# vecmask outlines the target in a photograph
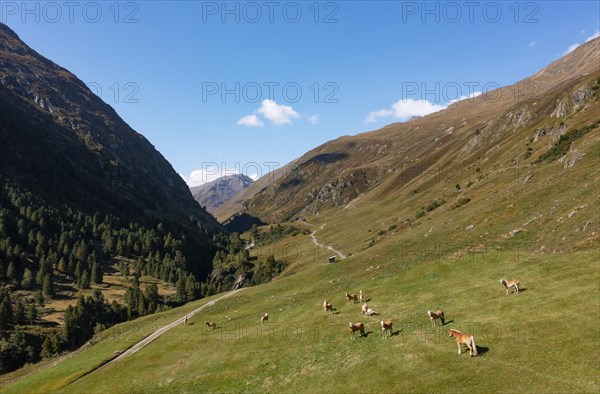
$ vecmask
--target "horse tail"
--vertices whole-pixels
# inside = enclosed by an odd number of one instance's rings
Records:
[[[477,356],[478,354],[477,347],[474,340],[474,336],[471,336],[470,341],[471,343],[473,356]]]
[[[446,324],[445,323],[445,318],[444,313],[445,312],[441,311],[440,317],[442,325]]]

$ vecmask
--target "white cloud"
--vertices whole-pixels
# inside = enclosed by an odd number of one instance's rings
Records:
[[[392,105],[392,107],[394,110],[394,117],[399,118],[408,118],[414,116],[425,116],[432,113],[445,109],[446,107],[441,105],[433,104],[426,100],[418,100],[408,99],[406,100],[400,100]]]
[[[534,47],[537,43],[534,39],[533,41],[532,41],[527,45],[531,48]]]
[[[210,168],[202,169],[192,171],[189,176],[179,174],[189,187],[193,187],[201,185],[215,180],[221,177],[228,175],[234,175],[240,172],[234,169],[219,168],[215,167],[214,168]]]
[[[274,101],[266,99],[261,103],[261,107],[258,109],[258,113],[262,115],[276,125],[291,124],[293,123],[293,119],[297,119],[301,117],[292,107],[284,105],[279,105]]]
[[[565,55],[566,55],[570,53],[575,50],[575,49],[581,45],[581,43],[576,43],[571,45],[570,45],[568,49],[562,54]],[[596,30],[595,33],[590,36],[586,38],[585,42],[588,42],[596,38],[600,37],[600,30]]]
[[[262,101],[261,106],[252,114],[245,116],[238,120],[237,124],[240,125],[252,127],[260,127],[264,126],[263,118],[268,120],[275,125],[293,124],[293,120],[301,118],[300,114],[294,110],[291,106],[282,105],[278,104],[274,101],[266,99],[267,100]],[[318,115],[313,115],[308,117],[308,120],[314,125],[318,123],[319,117]]]
[[[480,91],[476,91],[466,96],[464,96],[464,95],[458,98],[459,99],[450,100],[449,104],[453,104],[453,103],[467,99],[475,98],[476,97],[482,94],[482,92]]]
[[[596,38],[600,37],[600,30],[596,30],[594,34],[588,37],[585,42],[588,42]]]
[[[255,114],[253,114],[245,116],[238,120],[237,124],[252,127],[261,127],[264,125],[263,121],[258,118]]]
[[[446,106],[432,103],[426,100],[404,99],[406,100],[400,100],[393,104],[392,104],[391,108],[386,108],[371,112],[366,119],[366,123],[372,123],[378,118],[393,116],[394,118],[401,119],[408,119],[414,116],[425,116],[438,111],[445,109]]]
[[[319,115],[315,114],[308,117],[309,122],[313,125],[315,125],[319,122],[320,118]]]
[[[374,111],[370,112],[365,121],[368,123],[372,123],[376,121],[379,118],[388,117],[393,115],[393,110],[389,109],[380,109],[382,110]]]

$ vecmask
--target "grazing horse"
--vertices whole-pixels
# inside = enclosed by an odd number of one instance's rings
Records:
[[[368,308],[369,310],[367,302],[366,304],[365,302],[362,306],[362,314],[364,315],[368,314],[367,313]]]
[[[355,294],[351,294],[345,293],[346,298],[348,302],[358,303],[358,296]]]
[[[464,334],[459,331],[454,329],[449,329],[449,335],[454,337],[458,347],[458,354],[461,355],[461,344],[465,344],[468,347],[470,356],[472,357],[478,355],[477,348],[473,336],[468,334]]]
[[[364,314],[369,316],[378,315],[380,314],[374,310],[370,308],[367,308],[367,309]]]
[[[388,334],[388,330],[389,332],[389,336],[391,336],[393,332],[392,321],[390,320],[385,321],[385,323],[383,320],[380,322],[381,326],[382,335],[384,339],[387,338]]]
[[[438,310],[434,311],[428,310],[427,313],[431,321],[433,329],[434,327],[435,329],[435,321],[436,319],[440,319],[443,327],[445,320],[444,313],[442,310]]]
[[[261,324],[268,321],[269,316],[268,313],[265,313],[264,316],[261,317]]]
[[[349,324],[349,328],[351,333],[351,336],[354,340],[355,338],[355,333],[356,331],[360,331],[360,335],[361,337],[365,334],[364,329],[364,324],[360,322],[358,322],[354,324],[350,322]]]
[[[361,289],[359,292],[359,303],[361,303],[362,305],[363,301],[363,294]]]
[[[217,328],[217,324],[218,323],[214,322],[205,321],[205,324],[208,330],[216,329]]]
[[[506,295],[510,294],[509,293],[509,289],[512,287],[515,287],[515,294],[518,294],[519,290],[520,282],[517,280],[516,279],[510,280],[507,281],[506,279],[502,278],[500,281],[500,282],[506,289]]]
[[[326,299],[325,301],[324,299],[323,306],[324,311],[326,314],[333,313],[333,308],[332,304],[328,303]]]
[[[188,316],[186,315],[185,314],[184,321],[184,325],[187,325],[188,320]]]

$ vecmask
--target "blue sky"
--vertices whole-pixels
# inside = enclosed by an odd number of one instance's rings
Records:
[[[189,182],[196,185],[228,170],[261,175],[292,160],[320,144],[340,136],[369,131],[406,118],[444,108],[450,100],[509,84],[530,76],[577,45],[598,34],[600,9],[599,1],[454,2],[368,1],[243,1],[152,1],[42,2],[0,1],[0,21],[9,25],[29,46],[72,72],[91,87],[135,129],[146,136]]]

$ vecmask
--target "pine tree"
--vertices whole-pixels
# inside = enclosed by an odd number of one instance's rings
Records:
[[[116,252],[118,256],[124,256],[124,248],[122,240],[121,241],[120,237],[117,243]]]
[[[24,271],[23,278],[21,282],[21,286],[26,289],[30,289],[33,285],[34,284],[34,280],[33,275],[30,269],[26,268]]]
[[[80,262],[77,262],[75,269],[74,274],[76,278],[80,278],[80,277],[82,273],[82,267]]]
[[[52,350],[53,354],[59,354],[63,352],[63,340],[61,336],[57,334],[53,336],[51,341],[52,345]]]
[[[64,274],[68,273],[68,268],[66,263],[64,257],[61,257],[58,263],[57,268],[58,271]]]
[[[142,316],[146,314],[146,303],[144,297],[139,297],[138,301],[137,310],[137,311],[140,316]]]
[[[44,307],[45,303],[45,298],[44,300],[43,292],[38,290],[35,294],[35,303],[39,305],[40,307]]]
[[[32,326],[33,324],[33,323],[37,318],[37,309],[34,303],[30,303],[27,308],[25,318],[29,321]]]
[[[42,291],[44,298],[50,299],[53,298],[54,294],[54,290],[50,272],[49,274],[48,272],[44,277],[43,285],[42,287]]]
[[[13,320],[13,315],[12,306],[10,300],[10,299],[7,295],[2,302],[0,304],[0,328],[6,328]]]
[[[84,270],[79,279],[79,287],[83,289],[91,287],[90,286],[90,276],[87,270]]]
[[[154,313],[159,304],[159,299],[158,288],[156,284],[153,283],[148,285],[145,289],[144,293],[144,297],[146,300],[147,309],[148,313]]]
[[[25,320],[25,307],[21,300],[16,300],[14,308],[13,317],[15,324],[19,325],[24,324]]]
[[[186,302],[187,300],[187,296],[185,290],[185,283],[183,279],[179,279],[176,283],[176,298],[181,302]]]
[[[185,282],[185,292],[187,300],[192,300],[197,298],[197,286],[195,281],[193,275],[190,274],[187,278]]]
[[[43,343],[41,352],[40,353],[40,357],[44,358],[48,358],[52,357],[53,353],[53,349],[51,337],[47,335]]]
[[[6,272],[6,277],[12,282],[16,281],[16,275],[17,277],[16,269],[15,265],[13,261],[11,261],[8,266]]]
[[[91,271],[91,281],[96,284],[101,284],[103,279],[103,273],[101,268],[99,264],[95,263],[93,263]]]

